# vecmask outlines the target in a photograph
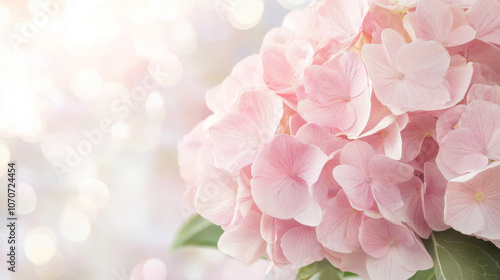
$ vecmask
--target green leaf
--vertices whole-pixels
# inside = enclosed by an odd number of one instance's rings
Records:
[[[223,232],[223,229],[219,226],[215,225],[209,221],[205,219],[199,215],[195,215],[186,222],[181,228],[177,234],[174,240],[172,248],[173,251],[183,247],[190,246],[200,246],[217,247],[217,243],[219,239]]]
[[[436,280],[436,278],[434,268],[431,268],[431,269],[423,271],[419,271],[408,280]]]
[[[341,280],[344,278],[342,277],[343,273],[340,270],[331,265],[327,259],[323,259],[322,261],[316,262],[313,263],[300,269],[296,277],[296,280]]]
[[[423,240],[427,249],[434,261],[434,269],[436,280],[496,280],[500,279],[500,249],[490,242],[484,241],[472,236],[464,235],[456,231],[450,229],[443,232],[433,232],[431,236],[428,240]],[[422,278],[415,278],[419,280]]]

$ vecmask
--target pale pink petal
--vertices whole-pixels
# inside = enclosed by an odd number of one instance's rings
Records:
[[[356,167],[361,170],[363,175],[368,176],[368,164],[375,154],[374,150],[368,143],[361,141],[354,141],[349,143],[342,149],[340,159],[340,163],[343,164],[350,165]]]
[[[255,89],[253,90],[249,90],[243,93],[242,94],[239,101],[238,108],[239,112],[250,116],[255,122],[260,129],[264,138],[271,138],[275,134],[283,114],[283,103],[278,97],[271,92]]]
[[[384,219],[368,219],[363,221],[360,228],[359,239],[361,246],[366,253],[375,258],[380,258],[388,255],[393,248],[397,246],[402,246],[409,247],[415,245],[415,238],[404,226],[396,225]]]
[[[422,0],[418,2],[416,12],[410,14],[405,17],[405,28],[410,29],[414,31],[413,40],[419,38],[427,41],[431,40],[439,42],[444,46],[450,47],[466,43],[474,39],[475,37],[475,31],[467,23],[465,19],[465,14],[463,10],[454,8],[445,4],[440,0]]]
[[[360,276],[363,280],[368,280],[372,279],[369,275],[366,266],[366,261],[367,255],[360,246],[356,251],[348,254],[342,254],[340,267],[339,265],[338,268],[343,271],[349,271],[354,273]]]
[[[404,205],[399,188],[394,184],[381,181],[373,181],[371,185],[373,196],[379,208],[384,208],[390,211],[394,211],[401,208]],[[381,214],[385,217],[384,213]],[[388,219],[391,217],[387,217]]]
[[[210,166],[205,168],[202,176],[203,178],[198,187],[195,199],[195,205],[198,212],[202,216],[213,223],[224,227],[230,224],[233,219],[236,208],[236,199],[238,186],[235,180],[225,171]]]
[[[401,103],[395,102],[407,108],[419,108],[425,109],[435,103],[442,104],[450,100],[450,96],[444,92],[434,91],[440,87],[443,81],[450,62],[450,57],[445,48],[436,42],[432,41],[426,42],[419,40],[402,46],[398,55],[397,64],[399,72],[397,77],[395,77],[404,89],[402,93],[406,95],[400,99]],[[402,77],[401,81],[398,77]],[[397,99],[397,96],[392,97]]]
[[[421,195],[422,190],[422,184],[421,180],[417,177],[413,177],[412,179],[406,182],[398,184],[399,189],[401,193],[402,198],[404,202],[404,206],[398,211],[400,213],[402,221],[407,223],[420,237],[427,239],[430,235],[432,230],[427,223],[424,217],[423,203]]]
[[[436,133],[435,129],[437,120],[432,116],[423,114],[419,114],[414,117],[407,126],[401,133],[403,146],[403,153],[402,160],[406,162],[410,161],[416,158],[420,151],[422,146],[423,140],[427,137],[436,137]]]
[[[235,171],[243,167],[252,163],[256,156],[259,144],[262,138],[262,134],[254,121],[249,116],[237,113],[231,113],[224,116],[210,127],[209,132],[213,143],[217,165],[229,171]]]
[[[483,100],[488,101],[492,103],[494,103],[500,106],[500,87],[498,86],[492,86],[481,84],[474,84],[470,89],[467,97],[468,99],[467,100],[469,104],[473,101],[476,100]]]
[[[309,193],[308,189],[316,182],[322,169],[328,158],[318,147],[301,143],[293,137],[285,134],[274,137],[272,142],[266,144],[257,156],[252,167],[252,176],[251,185],[252,195],[258,207],[265,213],[274,217],[282,219],[289,219],[294,217],[304,210],[308,202]]]
[[[269,243],[275,243],[276,239],[276,235],[274,223],[275,219],[273,217],[263,213],[261,218],[260,225],[260,229],[261,235],[266,242]]]
[[[497,161],[500,161],[500,129],[496,129],[487,145],[486,149],[487,151],[486,155],[489,159]]]
[[[348,44],[354,39],[361,30],[364,17],[368,11],[368,4],[364,1],[351,1],[333,0],[324,2],[325,3],[318,8],[318,23],[315,28],[318,38],[330,37],[338,41]]]
[[[308,202],[304,210],[294,217],[295,220],[302,224],[306,226],[312,226],[314,227],[319,225],[322,219],[322,210],[320,206],[316,200],[310,196],[308,200]]]
[[[477,170],[486,167],[489,161],[487,157],[482,153],[486,147],[484,143],[481,143],[477,136],[467,126],[450,132],[443,138],[440,147],[440,152],[443,162],[453,171],[459,174],[463,174],[463,173]]]
[[[365,67],[361,59],[354,52],[344,52],[320,66],[314,65],[306,69],[304,76],[304,80],[305,90],[307,97],[299,102],[298,107],[298,112],[308,121],[313,122],[323,127],[338,129],[342,133],[354,137],[358,135],[366,125],[369,116],[371,92]]]
[[[336,153],[333,158],[326,163],[322,170],[317,182],[313,186],[311,192],[314,198],[319,204],[322,208],[326,204],[327,200],[335,196],[341,188],[333,176],[333,168],[339,165],[339,161],[340,153]]]
[[[469,110],[466,110],[462,115],[462,117],[459,122],[459,127],[466,127],[472,130],[476,136],[483,147],[489,142],[495,130],[500,129],[500,106],[483,100],[476,100],[471,102],[468,106]]]
[[[485,222],[485,218],[481,210],[481,206],[477,203],[475,195],[476,195],[476,188],[469,182],[462,183],[464,180],[461,176],[448,183],[448,186],[445,195],[445,209],[444,220],[446,224],[463,233],[469,235],[484,229]]]
[[[424,215],[425,219],[432,230],[437,231],[442,231],[447,229],[450,227],[444,223],[444,197],[448,181],[447,181],[438,168],[436,164],[429,162],[424,164],[424,182],[421,193]]]
[[[459,176],[460,176],[460,174],[454,171],[447,165],[443,159],[442,152],[439,152],[435,160],[436,164],[443,175],[447,180],[451,180]]]
[[[385,156],[381,155],[376,155],[370,160],[369,165],[369,171],[370,177],[373,180],[396,183],[403,182],[407,181],[412,178],[414,169],[408,165],[389,158]]]
[[[446,73],[450,63],[450,57],[446,50],[438,42],[417,40],[408,44],[401,45],[402,38],[400,34],[391,29],[385,29],[382,33],[383,46],[367,44],[362,48],[362,54],[373,82],[374,91],[381,103],[389,107],[393,113],[400,114],[409,110],[434,110],[436,105],[443,105],[450,100],[450,94],[444,83]],[[395,59],[393,53],[399,48]]]
[[[222,252],[233,257],[244,264],[249,265],[259,260],[261,256],[265,254],[266,247],[266,243],[262,238],[260,234],[260,224],[261,214],[252,210],[248,214],[241,225],[235,231],[225,231],[221,236],[218,242],[218,249]]]
[[[354,207],[360,210],[371,209],[373,206],[375,201],[374,200],[369,182],[369,178],[364,175],[359,169],[353,166],[347,165],[339,165],[333,169],[333,175],[336,181],[337,181],[351,201]]]
[[[283,234],[281,241],[281,246],[283,250],[283,253],[287,259],[291,262],[293,267],[303,267],[316,261],[320,261],[326,256],[322,246],[318,241],[316,237],[316,232],[315,228],[309,227],[295,227]]]
[[[291,83],[295,78],[294,71],[291,66],[286,59],[283,47],[276,45],[268,45],[261,50],[261,57],[262,61],[263,69],[264,80],[267,86],[272,90],[280,91],[285,89],[290,88]]]
[[[437,142],[441,142],[445,135],[451,131],[459,128],[459,121],[463,113],[467,107],[464,105],[458,105],[449,109],[438,118],[436,125],[436,130]]]
[[[344,253],[350,253],[357,249],[359,246],[358,234],[363,214],[352,207],[343,191],[340,191],[336,197],[330,201],[323,211],[324,211],[324,217],[321,223],[316,229],[318,240],[327,248],[334,251]]]
[[[476,0],[467,12],[467,18],[472,26],[477,32],[477,38],[483,41],[492,43],[496,44],[500,44],[500,3],[496,0]]]
[[[430,106],[430,108],[439,109],[445,109],[453,106],[457,104],[463,100],[469,87],[473,74],[473,67],[472,63],[468,63],[462,66],[450,67],[446,73],[444,83],[447,89],[450,93],[450,100],[446,102],[443,106],[435,105],[434,107]]]
[[[375,220],[371,219],[363,222],[360,229],[360,242],[362,249],[370,255],[367,258],[367,269],[372,279],[407,279],[418,270],[425,270],[433,267],[433,262],[420,240],[413,235],[405,226],[393,224],[383,219]]]
[[[389,254],[385,256],[380,258],[367,257],[366,265],[369,274],[372,279],[396,280],[405,279],[409,279],[414,273],[404,268],[398,264],[398,260],[401,256],[394,254]]]
[[[493,239],[500,239],[500,189],[498,185],[500,181],[500,163],[495,162],[486,169],[478,172],[472,175],[473,177],[467,181],[461,182],[460,178],[455,179],[454,182],[450,182],[450,185],[456,183],[461,184],[462,187],[466,189],[473,188],[471,195],[475,203],[475,207],[480,208],[484,222],[484,227],[479,231],[473,233],[476,235],[484,238]]]
[[[379,131],[374,134],[362,138],[362,140],[370,144],[374,149],[377,154],[384,154],[388,157],[397,160],[401,159],[402,151],[402,144],[401,135],[398,123],[395,121],[385,128]]]

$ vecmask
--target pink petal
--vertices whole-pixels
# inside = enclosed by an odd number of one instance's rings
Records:
[[[415,237],[406,227],[394,224],[382,219],[375,220],[371,219],[363,222],[360,229],[360,242],[363,250],[370,255],[367,259],[367,269],[372,279],[407,279],[418,270],[425,270],[433,267],[433,262],[420,240]]]
[[[467,12],[467,18],[472,26],[477,32],[477,38],[483,41],[492,43],[496,44],[500,44],[500,3],[495,0],[476,0]]]
[[[476,189],[470,182],[462,183],[465,179],[458,177],[453,181],[449,181],[445,196],[445,210],[444,219],[446,224],[463,233],[469,235],[484,229],[485,219],[481,210],[481,206],[477,202],[475,197],[476,193]]]
[[[231,256],[246,265],[249,265],[258,261],[265,252],[266,244],[260,234],[260,223],[261,215],[257,212],[251,211],[240,226],[235,231],[227,231],[222,234],[218,242],[218,246],[219,250],[226,254]]]
[[[209,131],[214,147],[217,165],[229,171],[235,171],[242,168],[247,165],[251,164],[255,158],[262,135],[259,129],[253,120],[249,116],[236,113],[231,113],[224,116],[210,127]]]
[[[424,165],[424,182],[421,193],[422,195],[422,202],[425,219],[432,230],[437,231],[442,231],[447,229],[450,227],[444,223],[444,197],[448,181],[447,181],[438,168],[436,164],[429,162]]]
[[[468,105],[470,110],[466,110],[463,114],[459,122],[459,127],[466,127],[472,130],[474,134],[477,138],[483,149],[487,143],[491,140],[492,135],[496,129],[500,129],[500,106],[483,100],[475,100]]]
[[[423,114],[419,114],[414,117],[407,126],[401,133],[402,140],[403,146],[403,152],[402,161],[408,162],[416,158],[420,151],[422,146],[423,140],[427,137],[436,137],[435,129],[437,120],[432,116]]]
[[[402,221],[407,223],[420,237],[427,239],[431,233],[431,229],[427,223],[424,217],[423,202],[421,196],[422,188],[422,184],[421,180],[417,177],[413,177],[412,179],[404,183],[398,184],[404,204],[404,206],[398,212],[402,214]]]
[[[261,55],[263,70],[264,80],[268,87],[272,90],[281,91],[279,90],[284,90],[290,87],[291,83],[295,78],[294,71],[286,59],[284,52],[284,49],[277,45],[269,45],[261,50]]]
[[[339,184],[336,181],[333,176],[333,168],[339,165],[339,153],[336,153],[333,158],[326,163],[322,170],[317,182],[313,186],[311,192],[314,198],[319,204],[322,208],[326,204],[327,200],[335,196],[341,188]]]
[[[351,201],[354,207],[360,210],[371,209],[374,204],[374,199],[372,193],[371,188],[369,184],[366,180],[367,177],[357,168],[353,166],[347,165],[339,165],[333,169],[333,175],[336,181],[337,181]]]
[[[362,61],[354,52],[345,52],[333,58],[321,66],[314,65],[306,69],[304,76],[305,91],[308,97],[298,103],[298,112],[308,121],[316,123],[326,128],[335,128],[344,133],[356,123],[356,130],[349,133],[356,137],[362,130],[368,121],[370,105],[370,100],[371,90],[369,86],[367,73]]]
[[[436,129],[437,141],[441,142],[445,135],[449,133],[449,132],[458,128],[458,124],[463,112],[468,108],[464,105],[458,105],[449,109],[438,118],[436,125]]]
[[[363,214],[352,207],[343,191],[340,191],[336,197],[330,201],[324,210],[324,217],[321,223],[316,229],[318,240],[327,248],[337,252],[346,253],[351,253],[359,247],[358,234],[359,228]]]
[[[239,112],[250,116],[255,122],[262,132],[263,138],[271,138],[275,133],[281,120],[283,113],[283,102],[271,92],[260,90],[250,90],[243,93],[240,98],[238,106]]]
[[[359,239],[361,246],[366,253],[375,258],[380,258],[389,254],[394,245],[409,247],[415,245],[415,237],[403,226],[396,225],[383,219],[368,219],[363,221],[360,228]]]
[[[289,230],[282,236],[281,245],[285,257],[291,262],[294,267],[302,267],[317,261],[321,260],[326,256],[322,246],[318,241],[316,237],[316,229],[309,227],[296,227]]]
[[[308,202],[304,210],[294,217],[294,219],[303,225],[308,226],[312,226],[314,227],[319,225],[322,219],[322,210],[320,206],[316,200],[310,196],[309,197]]]
[[[238,187],[236,183],[227,172],[213,167],[206,167],[204,171],[203,179],[198,186],[198,188],[195,199],[195,205],[198,212],[202,216],[213,223],[224,227],[230,224],[234,216],[236,205],[236,194]]]
[[[478,208],[481,213],[482,219],[484,222],[484,227],[479,231],[473,233],[476,235],[484,238],[493,239],[500,239],[500,190],[497,185],[500,181],[500,163],[496,162],[486,168],[467,177],[460,177],[449,183],[449,187],[454,184],[452,191],[454,189],[455,183],[464,189],[469,190],[472,200],[474,200],[474,208]],[[462,222],[466,222],[465,218]],[[471,218],[475,218],[472,215]]]
[[[465,14],[463,10],[454,8],[445,4],[439,0],[424,0],[419,2],[415,13],[406,16],[405,20],[409,24],[405,24],[405,27],[409,27],[414,30],[415,35],[412,39],[420,38],[420,39],[437,41],[449,47],[467,43],[475,38],[475,31],[467,23],[465,19]]]
[[[390,211],[393,211],[401,208],[404,204],[398,187],[394,184],[385,182],[374,181],[371,185],[373,196],[380,209],[382,207]],[[389,219],[391,217],[386,217]],[[384,216],[385,217],[384,213],[382,213]]]
[[[331,0],[333,1],[328,1],[319,7],[318,12],[318,23],[316,28],[319,38],[330,37],[338,41],[349,44],[361,30],[364,17],[368,11],[368,4],[364,1],[353,1]]]
[[[368,165],[370,161],[375,154],[374,150],[368,143],[361,141],[354,141],[349,143],[343,148],[341,152],[340,163],[343,164],[350,165],[356,167],[361,170],[362,174],[368,177]]]
[[[500,106],[500,87],[498,86],[490,86],[482,84],[474,84],[470,89],[467,97],[468,99],[467,100],[469,104],[473,101],[476,100],[483,100],[488,101],[492,103],[494,103]]]
[[[374,181],[376,180],[384,182],[398,183],[403,182],[410,180],[413,176],[413,168],[408,165],[389,158],[381,155],[375,155],[371,160],[369,164],[369,172],[370,176]]]
[[[488,163],[488,158],[482,153],[482,149],[485,148],[485,144],[480,143],[480,141],[474,133],[474,132],[467,127],[465,127],[450,132],[443,138],[440,147],[440,153],[442,156],[443,162],[453,171],[459,174],[476,170],[486,167]]]
[[[312,186],[317,180],[322,169],[328,158],[318,147],[304,144],[298,141],[294,137],[284,134],[275,137],[272,142],[266,144],[256,158],[252,168],[252,195],[258,207],[265,213],[274,217],[282,219],[289,219],[294,217],[304,210],[308,202],[309,193],[308,188]]]

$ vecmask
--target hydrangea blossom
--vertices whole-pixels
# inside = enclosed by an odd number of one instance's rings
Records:
[[[370,0],[320,0],[301,11],[294,11],[284,21],[283,26],[270,31],[265,38],[260,53],[242,60],[220,86],[207,91],[207,105],[213,112],[179,143],[179,163],[181,174],[189,186],[186,198],[202,216],[225,230],[218,243],[219,250],[249,265],[265,255],[273,267],[296,269],[325,258],[338,268],[356,273],[364,279],[407,279],[419,270],[429,269],[434,264],[419,238],[428,238],[433,231],[442,231],[449,228],[490,241],[500,247],[500,89],[500,2],[496,0],[410,0],[402,1]]]

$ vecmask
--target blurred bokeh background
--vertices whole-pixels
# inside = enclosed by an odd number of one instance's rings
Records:
[[[221,82],[239,60],[258,51],[264,35],[271,27],[279,26],[288,11],[308,5],[307,0],[8,0],[0,2],[0,161],[0,217],[2,225],[7,223],[7,162],[16,162],[17,188],[17,261],[15,274],[7,271],[6,256],[8,229],[5,225],[0,228],[0,279],[72,279],[136,280],[261,279],[267,268],[267,263],[261,262],[246,268],[215,250],[191,248],[170,252],[173,237],[180,226],[195,210],[181,203],[185,187],[178,173],[177,142],[209,113],[205,103],[205,91]]]

